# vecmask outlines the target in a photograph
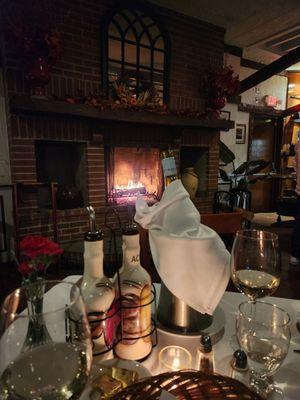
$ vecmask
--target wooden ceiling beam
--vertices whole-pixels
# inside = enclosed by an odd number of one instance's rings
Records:
[[[240,82],[240,89],[239,94],[240,94],[248,90],[269,78],[281,72],[290,66],[295,64],[300,61],[300,46],[299,46],[275,61],[268,65],[246,78]]]
[[[282,116],[285,117],[293,114],[297,112],[300,112],[300,102],[299,104],[294,106],[287,109],[282,112]]]

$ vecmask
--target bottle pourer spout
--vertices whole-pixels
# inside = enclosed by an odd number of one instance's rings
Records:
[[[95,233],[96,231],[96,221],[95,212],[94,208],[90,205],[86,207],[86,208],[89,214],[89,228],[91,233]]]

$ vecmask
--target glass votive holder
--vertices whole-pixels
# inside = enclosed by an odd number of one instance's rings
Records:
[[[192,364],[192,357],[189,351],[182,347],[173,345],[162,348],[159,354],[159,367],[161,373],[165,372],[176,371],[186,369],[190,369]]]

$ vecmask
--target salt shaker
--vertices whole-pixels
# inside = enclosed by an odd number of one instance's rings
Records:
[[[213,350],[210,336],[206,335],[202,335],[200,339],[200,345],[197,349],[196,362],[196,367],[198,370],[208,374],[210,374],[214,373],[214,354]]]

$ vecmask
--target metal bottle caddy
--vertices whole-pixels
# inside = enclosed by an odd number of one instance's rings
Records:
[[[152,348],[157,345],[157,333],[156,322],[151,316],[151,329],[146,335],[127,338],[124,338],[122,334],[121,324],[122,318],[121,319],[122,310],[129,309],[139,309],[151,305],[153,302],[156,310],[156,293],[154,285],[152,283],[151,298],[149,302],[143,305],[136,306],[124,305],[122,301],[122,296],[119,269],[121,264],[119,254],[117,250],[117,232],[121,230],[121,224],[118,212],[113,207],[105,213],[105,227],[110,231],[109,243],[111,244],[109,248],[109,255],[110,263],[111,265],[114,258],[117,268],[115,278],[117,288],[120,295],[116,297],[110,308],[104,313],[98,313],[98,315],[92,315],[96,318],[89,324],[99,327],[101,331],[101,334],[105,335],[106,347],[103,351],[92,354],[95,356],[100,356],[114,349],[117,344],[122,341],[132,341],[148,337],[152,337]],[[117,221],[117,228],[114,228],[113,224],[108,222],[108,218],[111,214]]]
[[[157,311],[157,319],[160,326],[175,333],[188,334],[193,334],[198,333],[209,327],[212,323],[213,317],[207,314],[202,314],[190,307],[184,302],[170,292],[166,286],[162,282],[159,300],[159,305]]]

